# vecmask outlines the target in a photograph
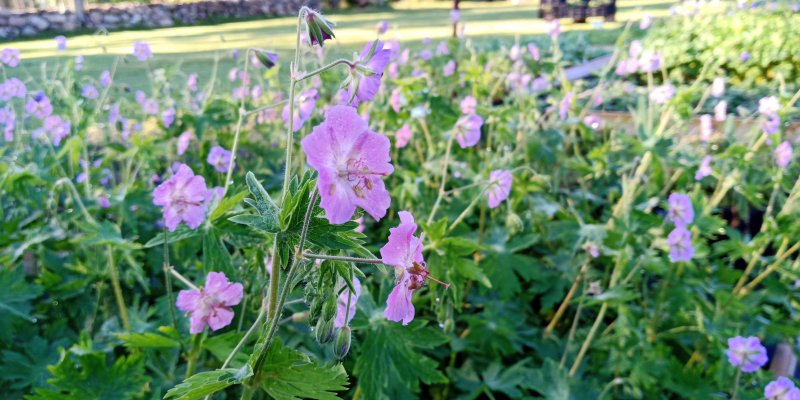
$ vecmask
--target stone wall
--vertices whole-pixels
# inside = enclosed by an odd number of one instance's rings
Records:
[[[85,11],[83,25],[73,12],[60,13],[55,11],[12,12],[0,9],[0,38],[10,38],[34,35],[46,32],[56,35],[81,28],[114,30],[141,26],[148,27],[168,27],[176,24],[193,25],[212,18],[237,18],[267,16],[283,16],[294,15],[303,4],[315,8],[319,7],[319,0],[248,0],[243,2],[235,1],[203,1],[181,4],[138,4],[140,3],[89,6]]]

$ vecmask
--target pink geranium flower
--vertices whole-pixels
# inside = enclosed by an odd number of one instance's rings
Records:
[[[463,114],[475,114],[477,105],[477,100],[472,96],[466,96],[460,103],[460,107]]]
[[[133,45],[133,55],[140,61],[145,61],[152,57],[152,52],[148,43],[143,41],[135,41]]]
[[[293,114],[292,128],[294,132],[299,131],[307,120],[311,117],[316,106],[316,102],[318,98],[318,91],[315,89],[310,89],[301,93],[295,101],[295,106]],[[282,118],[284,122],[288,124],[290,111],[289,105],[287,103],[282,110]]]
[[[766,349],[761,343],[758,337],[748,337],[746,338],[739,336],[728,339],[728,348],[726,354],[731,365],[741,368],[741,372],[752,373],[759,369],[768,362],[768,358]]]
[[[509,196],[513,179],[509,170],[495,170],[490,173],[489,186],[487,190],[488,204],[490,208],[495,208],[501,204]]]
[[[192,229],[196,228],[204,221],[206,208],[205,200],[207,199],[208,191],[203,177],[194,175],[190,167],[184,164],[178,164],[174,175],[156,188],[153,193],[155,205],[162,206],[164,223],[171,232],[175,230],[180,223],[184,222]]]
[[[422,240],[414,235],[417,228],[413,217],[408,211],[402,211],[397,214],[401,222],[397,227],[391,228],[387,244],[381,248],[380,252],[383,263],[395,267],[396,277],[396,285],[387,299],[387,305],[384,314],[389,321],[400,322],[405,326],[412,321],[416,312],[411,301],[414,290],[421,288],[427,278],[448,287],[450,286],[430,276],[422,254],[423,248]]]
[[[177,308],[190,314],[190,334],[196,334],[201,333],[207,325],[213,332],[230,324],[235,314],[230,308],[239,304],[243,296],[243,285],[239,283],[231,283],[223,272],[211,272],[207,275],[205,287],[198,290],[181,290],[178,295],[176,304]]]
[[[788,141],[784,141],[779,145],[778,145],[774,152],[775,160],[776,164],[781,168],[785,168],[791,161],[793,154],[793,150],[791,145]]]
[[[409,142],[412,136],[412,132],[408,124],[404,124],[395,134],[396,142],[395,144],[397,148],[402,148],[406,146]]]
[[[232,153],[220,146],[215,146],[211,148],[211,149],[207,158],[207,162],[213,166],[217,172],[227,172],[228,167],[231,161]]]
[[[177,153],[179,156],[184,154],[188,147],[193,136],[192,132],[186,131],[181,134],[178,138],[177,145]]]
[[[384,136],[369,130],[367,124],[352,107],[339,105],[331,107],[327,112],[325,121],[313,129],[312,133],[303,139],[301,143],[309,164],[318,172],[319,176],[317,184],[321,198],[321,206],[326,212],[326,216],[331,224],[341,224],[349,221],[358,206],[362,208],[376,220],[380,220],[386,213],[391,201],[389,194],[381,178],[389,175],[394,171],[390,161],[390,141]]]
[[[475,114],[463,115],[460,119],[459,119],[454,127],[454,133],[458,142],[460,147],[463,148],[471,147],[477,144],[481,137],[481,130],[483,123],[483,118]]]
[[[371,100],[377,94],[383,73],[391,58],[391,49],[385,49],[382,41],[376,39],[375,41],[365,44],[358,61],[353,64],[347,80],[343,85],[347,87],[348,97],[348,101],[352,102],[355,98],[359,102]]]

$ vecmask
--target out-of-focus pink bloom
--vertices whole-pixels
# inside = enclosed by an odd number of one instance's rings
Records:
[[[389,27],[389,24],[387,20],[382,20],[376,24],[376,30],[378,35],[380,35],[384,34],[388,31]]]
[[[652,16],[650,14],[646,14],[641,20],[639,25],[640,29],[645,30],[649,28],[652,24],[653,20]]]
[[[650,93],[649,97],[652,102],[656,104],[664,104],[674,97],[675,93],[675,87],[671,84],[667,83],[656,87]]]
[[[764,395],[767,400],[800,400],[800,389],[796,388],[795,383],[790,379],[782,376],[767,384],[764,390]]]
[[[513,61],[517,61],[520,59],[520,55],[521,51],[520,47],[518,44],[514,44],[511,48],[509,52],[509,58]]]
[[[780,102],[776,96],[769,96],[763,98],[759,100],[759,106],[758,110],[761,115],[767,115],[776,114],[781,108]]]
[[[490,208],[495,208],[501,204],[509,195],[511,190],[512,180],[513,180],[510,171],[506,170],[495,170],[490,173],[489,186],[487,189],[488,204]]]
[[[412,132],[408,124],[404,124],[395,134],[396,141],[395,144],[397,148],[402,148],[406,146],[409,142],[412,136]]]
[[[296,104],[293,115],[292,129],[295,132],[299,131],[307,120],[311,117],[316,106],[316,102],[318,98],[318,91],[315,89],[310,89],[301,93],[296,100]],[[288,103],[283,109],[282,114],[283,121],[288,124],[290,111]]]
[[[443,76],[448,77],[454,74],[456,69],[456,65],[455,61],[451,59],[448,62],[443,68]]]
[[[711,88],[711,95],[718,98],[722,96],[724,94],[725,90],[725,82],[723,78],[722,77],[718,77],[713,80]]]
[[[55,115],[51,115],[44,118],[43,127],[44,133],[49,134],[52,140],[53,146],[59,146],[62,140],[69,135],[71,128],[71,124],[69,120],[63,119],[59,116]]]
[[[450,12],[450,19],[453,24],[457,24],[460,20],[460,13],[458,9],[452,9]]]
[[[704,142],[708,142],[713,132],[713,126],[712,119],[711,115],[707,114],[700,115],[700,139]]]
[[[449,55],[450,53],[449,49],[446,42],[444,41],[440,41],[438,45],[436,50],[436,54],[439,56]]]
[[[165,128],[169,128],[173,123],[175,119],[176,114],[176,110],[174,108],[170,107],[162,112],[161,116],[162,120],[162,123]]]
[[[146,99],[142,104],[142,112],[148,115],[154,115],[158,114],[159,105],[157,101],[154,99]]]
[[[360,102],[372,100],[379,90],[383,73],[390,60],[391,52],[389,49],[384,49],[383,42],[376,39],[375,41],[367,43],[362,50],[359,59],[352,68],[347,80],[344,84],[347,88],[350,101],[356,99]]]
[[[393,110],[397,113],[399,113],[402,107],[408,103],[400,87],[395,87],[392,91],[390,98],[390,104]]]
[[[572,92],[568,92],[559,104],[559,116],[562,121],[565,121],[567,118],[569,109],[570,109],[573,97],[574,96]]]
[[[20,62],[21,57],[20,56],[20,51],[15,49],[6,47],[0,53],[0,62],[9,67],[14,68],[18,66]]]
[[[463,114],[474,114],[476,111],[477,101],[474,97],[470,96],[466,96],[460,103],[460,107]]]
[[[101,73],[100,78],[100,83],[102,87],[108,87],[111,83],[111,76],[110,72],[111,71],[105,70]]]
[[[187,86],[189,90],[193,92],[197,90],[198,79],[198,75],[195,73],[193,73],[188,76],[187,81]]]
[[[556,20],[551,21],[547,24],[547,28],[546,29],[549,36],[554,39],[557,39],[561,32],[561,26],[560,21],[556,19]]]
[[[767,114],[767,118],[760,123],[760,126],[763,131],[768,134],[774,134],[780,129],[781,121],[780,117],[777,113]]]
[[[102,193],[97,196],[97,200],[98,204],[101,208],[106,209],[110,207],[110,199],[108,195],[109,194]]]
[[[706,155],[703,159],[696,173],[695,178],[696,181],[699,181],[708,176],[712,174],[711,164],[712,160],[712,156]]]
[[[634,40],[630,43],[629,50],[629,55],[631,58],[638,59],[639,57],[642,53],[643,49],[643,45],[641,41],[639,40]]]
[[[179,156],[184,154],[188,147],[193,136],[193,133],[189,131],[185,131],[178,137],[177,144],[177,153]]]
[[[682,226],[678,226],[668,235],[667,240],[669,247],[669,258],[671,262],[690,261],[694,254],[694,249],[691,241],[692,239],[692,233]]]
[[[231,161],[232,153],[220,146],[215,146],[211,148],[211,149],[207,158],[207,162],[213,166],[218,172],[227,172],[228,167]]]
[[[133,55],[140,61],[145,61],[152,57],[152,52],[148,43],[143,41],[135,41],[133,45]]]
[[[750,56],[750,53],[746,51],[743,51],[740,55],[740,61],[744,62],[745,61],[749,60]]]
[[[661,60],[661,56],[657,53],[650,50],[644,50],[641,55],[638,62],[640,70],[644,73],[648,73],[656,71],[660,66]]]
[[[672,193],[668,199],[668,203],[669,207],[668,212],[668,218],[676,225],[674,226],[684,227],[692,223],[694,219],[694,213],[692,203],[688,195],[679,193]]]
[[[733,366],[740,367],[741,371],[747,373],[755,372],[768,362],[768,358],[766,349],[757,337],[750,337],[746,338],[739,336],[728,339],[728,349],[726,353],[728,360]]]
[[[376,220],[380,220],[386,213],[391,201],[390,196],[384,185],[382,177],[390,175],[394,170],[390,162],[390,142],[386,137],[370,130],[365,122],[352,107],[339,105],[328,108],[324,122],[314,128],[311,134],[305,137],[301,143],[309,164],[319,173],[317,184],[321,198],[321,206],[326,212],[326,216],[331,224],[341,224],[349,221],[358,206],[362,208]]]
[[[99,97],[99,93],[96,87],[92,85],[84,85],[82,88],[82,97],[86,98],[87,99],[95,99]]]
[[[583,123],[587,126],[594,131],[596,131],[600,129],[601,125],[601,121],[600,117],[594,114],[590,114],[584,118]]]
[[[190,314],[190,334],[202,333],[206,326],[210,327],[213,332],[230,324],[234,316],[232,308],[240,303],[243,296],[243,285],[239,283],[231,283],[223,272],[211,272],[207,276],[205,286],[199,290],[181,290],[178,295],[176,304],[177,308]]]
[[[725,121],[727,118],[727,102],[723,100],[722,99],[714,108],[714,119],[719,122]]]
[[[781,168],[784,168],[789,165],[793,156],[793,149],[791,145],[788,141],[784,141],[779,145],[778,145],[774,152],[775,160],[776,164]]]
[[[481,136],[481,130],[483,123],[483,118],[475,114],[469,114],[461,117],[457,122],[453,129],[455,135],[460,147],[463,148],[471,147],[477,144]]]
[[[536,43],[530,42],[532,43],[528,43],[527,47],[529,52],[530,52],[532,57],[535,61],[539,61],[540,59],[540,53],[538,47],[534,44]]]
[[[54,38],[57,48],[59,51],[63,51],[66,49],[66,45],[67,39],[64,35],[59,35]]]
[[[49,99],[44,93],[40,91],[30,98],[28,100],[26,104],[26,112],[31,115],[39,119],[43,120],[47,117],[51,115],[53,111],[52,105]]]

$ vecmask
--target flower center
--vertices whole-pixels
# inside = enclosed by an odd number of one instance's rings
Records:
[[[364,198],[365,191],[371,190],[373,186],[371,180],[372,176],[386,176],[386,174],[370,170],[364,159],[351,159],[353,158],[347,160],[344,168],[339,170],[339,177],[345,179],[351,183],[354,193],[360,198]]]

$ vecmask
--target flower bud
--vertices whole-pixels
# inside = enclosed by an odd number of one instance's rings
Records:
[[[519,215],[513,212],[509,212],[506,218],[506,226],[510,234],[518,233],[524,229],[524,224],[522,220]]]
[[[340,360],[344,359],[348,352],[351,344],[351,330],[348,325],[336,331],[336,337],[334,341],[333,348],[334,355]]]
[[[334,334],[333,320],[319,319],[316,325],[315,329],[316,339],[318,343],[323,344],[330,342],[333,338]]]
[[[263,65],[268,69],[269,69],[276,65],[278,58],[278,54],[276,53],[266,51],[262,50],[254,50],[255,56],[258,60]]]
[[[455,324],[453,318],[447,318],[444,323],[442,329],[443,327],[443,332],[446,334],[452,333],[454,329]]]
[[[322,311],[322,319],[331,319],[335,318],[337,311],[337,297],[331,296],[325,300]]]
[[[335,36],[332,27],[336,25],[324,17],[319,13],[308,8],[306,18],[305,16],[307,32],[311,47],[317,44],[322,47],[325,40],[334,38]]]
[[[314,325],[319,321],[321,314],[323,301],[318,297],[312,300],[309,310],[309,325]]]

